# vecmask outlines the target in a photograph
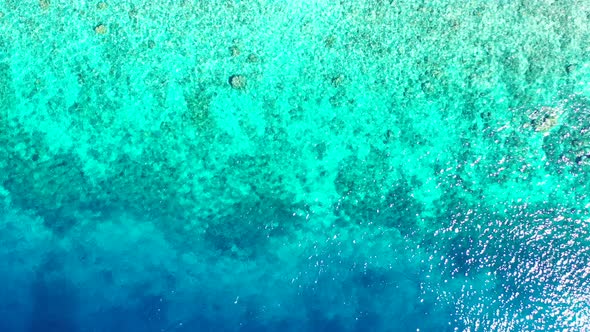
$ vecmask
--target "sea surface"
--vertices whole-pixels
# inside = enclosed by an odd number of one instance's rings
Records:
[[[0,331],[9,332],[368,331],[469,331],[590,331],[590,0],[578,0],[0,0]]]

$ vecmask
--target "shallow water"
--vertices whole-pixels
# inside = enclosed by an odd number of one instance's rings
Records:
[[[590,196],[590,4],[586,1],[511,1],[260,0],[158,1],[7,0],[0,2],[0,279],[0,331],[583,331],[590,328]]]

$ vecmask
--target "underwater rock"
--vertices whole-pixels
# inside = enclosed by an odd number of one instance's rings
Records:
[[[569,171],[580,175],[588,173],[586,169],[590,164],[590,113],[589,102],[586,98],[578,96],[570,99],[560,108],[558,129],[545,132],[543,143],[543,150],[550,164],[557,168],[559,172],[563,166],[572,167]],[[539,117],[536,131],[540,131],[550,127],[553,122],[557,122],[557,120],[553,120],[555,111],[548,111],[550,115],[543,115]],[[532,121],[531,125],[536,125]]]
[[[249,54],[246,60],[246,62],[251,63],[257,63],[259,61],[259,57],[256,54],[252,53],[250,54]]]
[[[338,87],[343,84],[344,80],[345,80],[345,76],[341,74],[339,74],[331,79],[331,82],[332,86],[337,87]]]
[[[333,35],[330,35],[325,38],[324,43],[325,47],[330,48],[331,48],[335,45],[336,39]]]
[[[577,165],[582,166],[590,166],[590,148],[586,149],[583,149],[576,152],[576,157],[574,160]]]
[[[577,64],[569,64],[565,66],[566,73],[569,74],[570,74],[575,71],[577,66],[575,65]]]
[[[240,55],[241,54],[241,50],[240,49],[237,45],[234,45],[229,48],[231,56],[234,57],[236,57]]]
[[[230,76],[228,81],[229,83],[232,88],[240,90],[241,89],[245,89],[247,80],[245,76],[243,75],[235,74],[237,75],[232,75]]]
[[[537,110],[535,110],[529,115],[530,123],[531,127],[537,132],[547,132],[559,124],[559,118],[563,112],[563,109],[556,107],[546,107],[544,106]]]
[[[107,29],[106,25],[102,24],[98,24],[94,29],[95,33],[98,34],[105,34],[107,33]]]

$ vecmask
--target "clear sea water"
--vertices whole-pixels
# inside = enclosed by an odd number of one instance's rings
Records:
[[[584,0],[118,0],[1,0],[0,5],[0,331],[52,332],[153,331],[590,331],[590,1]]]

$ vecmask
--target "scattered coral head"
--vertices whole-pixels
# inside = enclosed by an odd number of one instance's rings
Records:
[[[228,81],[231,87],[235,89],[245,89],[246,87],[246,83],[247,81],[245,76],[237,74],[235,75],[230,76]]]
[[[559,117],[563,114],[563,109],[556,107],[548,107],[544,106],[532,112],[529,116],[531,126],[533,127],[535,131],[544,133],[549,132],[553,128],[559,124]]]
[[[95,33],[100,34],[105,34],[107,33],[107,29],[106,25],[102,24],[98,24],[94,29]]]

